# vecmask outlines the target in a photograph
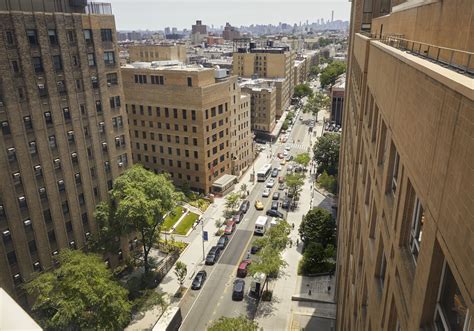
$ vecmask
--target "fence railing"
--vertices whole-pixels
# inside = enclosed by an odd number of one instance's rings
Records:
[[[417,41],[406,39],[401,35],[386,35],[381,37],[380,41],[388,45],[417,55],[423,57],[440,65],[451,69],[459,73],[474,76],[474,53],[466,51],[444,47]]]

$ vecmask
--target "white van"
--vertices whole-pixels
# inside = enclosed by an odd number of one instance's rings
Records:
[[[269,221],[267,216],[259,216],[256,221],[254,233],[257,234],[261,235],[265,234],[266,231],[269,225]]]

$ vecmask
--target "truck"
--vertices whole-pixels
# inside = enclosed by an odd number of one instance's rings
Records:
[[[260,272],[256,272],[258,273],[255,273],[252,279],[249,294],[249,296],[258,299],[260,298],[263,292],[265,283],[267,278],[265,273]]]
[[[266,216],[259,216],[256,221],[254,233],[260,235],[264,235],[269,225],[269,218]]]
[[[270,223],[270,227],[273,227],[279,224],[280,219],[273,217],[272,216]]]
[[[182,321],[182,316],[180,307],[174,306],[169,306],[164,312],[154,326],[152,330],[155,331],[178,331],[181,325]]]

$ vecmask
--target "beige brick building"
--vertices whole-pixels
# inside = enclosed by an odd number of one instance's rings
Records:
[[[239,45],[237,51],[233,53],[233,74],[246,78],[281,79],[280,87],[281,93],[278,95],[276,103],[277,103],[276,116],[279,118],[288,107],[293,93],[293,73],[295,57],[295,52],[288,47],[280,47],[274,46],[270,41],[268,46],[261,47],[257,47],[255,43],[249,43],[246,45]]]
[[[183,63],[187,63],[186,45],[180,44],[157,44],[153,45],[133,45],[128,47],[129,59],[130,62],[135,62],[168,61],[179,61]]]
[[[273,82],[260,80],[249,80],[242,83],[241,84],[242,91],[250,95],[251,115],[251,128],[258,135],[259,133],[268,134],[272,133],[276,123],[276,104],[277,90]]]
[[[30,280],[33,272],[51,269],[53,262],[52,257],[62,249],[83,247],[89,235],[97,232],[93,214],[97,202],[107,199],[113,181],[131,162],[131,153],[121,80],[115,36],[115,23],[109,5],[70,6],[70,1],[32,1],[0,2],[0,176],[4,179],[0,188],[0,285],[23,303],[25,298],[17,290],[22,282]]]
[[[358,0],[352,2],[351,30],[339,177],[337,289],[337,330],[473,330],[474,294],[474,152],[474,61],[474,32],[472,25],[474,2],[458,0],[440,1],[391,1],[368,1]],[[365,35],[359,32],[364,30],[373,34]]]
[[[134,162],[141,163],[146,167],[157,172],[168,172],[177,186],[188,185],[193,190],[206,193],[210,192],[212,184],[224,174],[238,175],[252,162],[252,138],[250,128],[250,103],[248,97],[242,97],[236,76],[226,76],[224,70],[218,70],[196,66],[153,67],[149,63],[147,67],[136,67],[129,65],[122,67],[122,71],[132,143],[132,149]]]

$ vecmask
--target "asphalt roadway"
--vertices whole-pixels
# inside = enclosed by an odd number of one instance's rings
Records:
[[[239,263],[247,257],[251,245],[252,239],[256,238],[253,233],[255,222],[258,216],[265,215],[266,210],[270,209],[272,200],[272,194],[277,191],[283,195],[283,191],[278,191],[278,186],[277,178],[274,178],[276,182],[269,197],[263,199],[261,195],[266,182],[257,183],[247,198],[250,202],[250,208],[228,242],[227,246],[215,266],[202,266],[207,273],[207,279],[203,287],[197,291],[189,290],[181,301],[180,305],[183,318],[183,322],[180,330],[184,331],[193,330],[206,330],[213,320],[217,320],[220,316],[233,317],[243,315],[253,320],[256,310],[256,301],[248,296],[251,280],[250,276],[245,277],[245,295],[243,301],[232,301],[233,282],[236,278],[236,274]],[[307,151],[298,144],[298,140],[303,141],[303,137],[308,133],[308,127],[297,119],[290,136],[291,140],[287,143],[274,143],[272,154],[282,153],[286,144],[291,146],[290,154],[295,155]],[[264,203],[264,209],[260,211],[255,209],[254,204],[257,199]],[[273,158],[272,163],[273,167],[278,167],[280,160]],[[280,172],[278,176],[284,176],[286,169],[286,164]],[[263,153],[269,153],[268,145]],[[309,119],[311,115],[302,115]],[[280,207],[280,211],[285,212]]]

